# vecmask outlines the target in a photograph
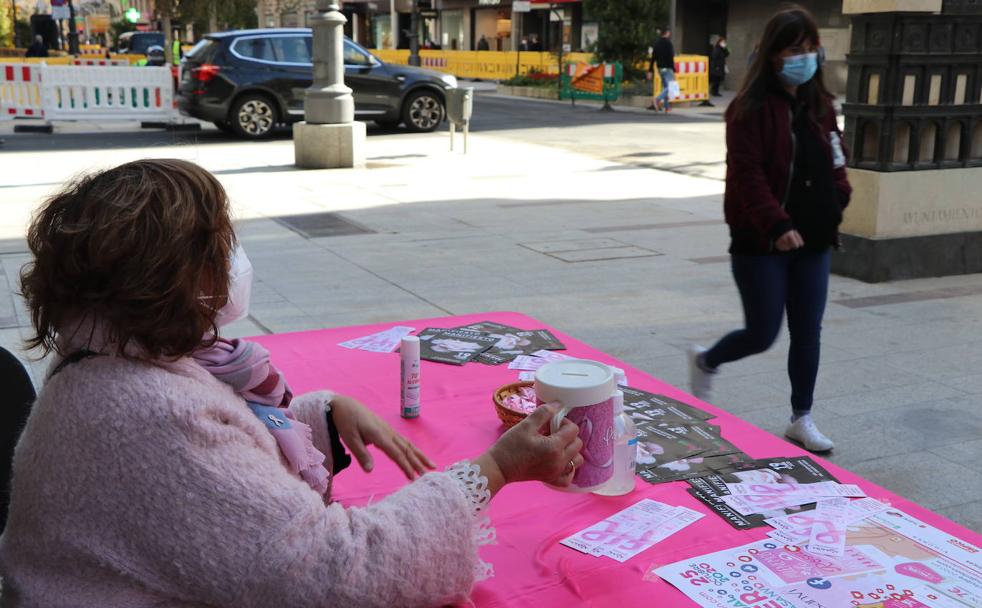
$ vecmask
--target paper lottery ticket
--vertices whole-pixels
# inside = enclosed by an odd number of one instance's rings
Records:
[[[519,374],[519,381],[525,382],[528,381],[535,381],[535,371],[521,371]]]
[[[410,334],[415,329],[411,327],[398,326],[380,334],[374,339],[368,343],[361,346],[360,349],[371,352],[382,352],[387,353],[395,351],[400,344],[402,338]]]
[[[778,511],[814,502],[818,499],[792,495],[790,497],[777,495],[768,496],[764,495],[752,495],[742,496],[727,495],[719,497],[723,502],[742,515],[746,516],[761,513],[767,513],[773,511]]]
[[[351,349],[359,349],[374,352],[392,352],[399,346],[401,338],[413,332],[415,328],[404,326],[396,326],[381,332],[339,343],[338,345],[344,348]]]
[[[645,499],[631,507],[611,516],[603,521],[561,541],[561,544],[596,557],[606,556],[623,563],[704,516],[699,513],[684,507],[672,507],[649,499]]]
[[[542,358],[523,355],[519,355],[509,363],[509,369],[513,369],[531,371],[537,370],[548,362],[548,361]]]
[[[806,542],[809,540],[810,530],[809,530],[803,534],[782,532],[781,530],[771,530],[767,532],[767,536],[784,544],[785,545],[798,545]]]
[[[839,497],[819,501],[815,510],[814,522],[812,526],[808,544],[805,549],[808,553],[828,558],[839,558],[844,556],[847,527],[848,498]]]
[[[548,362],[552,362],[573,359],[573,357],[553,351],[544,350],[540,350],[533,353],[531,355],[545,360]]]
[[[730,494],[739,496],[758,495],[778,495],[787,497],[798,496],[815,498],[828,497],[866,497],[865,492],[855,484],[841,484],[831,481],[824,481],[810,484],[762,483],[727,483],[726,487]]]
[[[672,507],[649,499],[645,499],[627,508],[614,514],[604,520],[565,539],[560,543],[573,548],[588,553],[593,553],[594,547],[601,545],[615,538],[626,531],[635,528],[636,524],[654,520],[658,523],[672,511]]]
[[[807,537],[817,515],[816,511],[797,513],[763,520],[777,530],[794,535],[800,535],[802,530]],[[849,502],[845,515],[847,524],[855,524],[873,515],[890,509],[889,505],[872,498],[865,498]]]
[[[850,501],[847,514],[847,519],[850,524],[854,524],[874,515],[887,511],[891,509],[891,505],[882,502],[874,498],[867,497],[856,500]]]

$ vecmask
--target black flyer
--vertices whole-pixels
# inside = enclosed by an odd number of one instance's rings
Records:
[[[743,452],[718,456],[705,457],[698,455],[638,470],[637,474],[643,479],[654,484],[663,483],[702,477],[722,471],[728,471],[745,468],[750,460]]]
[[[703,421],[713,418],[715,415],[668,397],[654,394],[631,387],[621,386],[620,390],[624,393],[625,405],[635,423],[673,420],[686,422]]]
[[[814,503],[764,514],[742,515],[728,506],[720,497],[730,495],[724,484],[745,482],[784,483],[796,483],[805,484],[823,481],[839,481],[810,458],[805,456],[800,457],[764,459],[753,461],[753,469],[740,471],[719,472],[703,477],[687,479],[690,486],[689,493],[708,506],[718,515],[736,529],[746,529],[769,526],[763,521],[767,518],[815,509]]]
[[[464,365],[495,344],[497,340],[489,335],[475,331],[455,329],[427,328],[418,334],[420,341],[421,359],[458,365]]]

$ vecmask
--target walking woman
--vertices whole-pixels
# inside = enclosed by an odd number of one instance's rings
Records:
[[[819,363],[821,324],[826,302],[830,269],[830,249],[838,245],[838,227],[851,193],[845,170],[845,158],[831,96],[823,83],[822,56],[818,31],[813,17],[801,7],[792,7],[775,14],[767,24],[757,55],[743,86],[727,111],[727,170],[724,213],[730,229],[732,270],[742,301],[746,326],[725,336],[709,350],[694,345],[689,352],[690,381],[693,394],[709,401],[712,380],[721,365],[767,350],[776,340],[786,310],[791,341],[788,362],[791,393],[792,418],[785,435],[815,452],[832,450],[834,443],[817,428],[810,415]]]

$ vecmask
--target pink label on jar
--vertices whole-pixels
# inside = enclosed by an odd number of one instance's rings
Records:
[[[613,400],[609,399],[591,406],[572,408],[566,417],[579,426],[579,434],[584,446],[581,452],[584,462],[577,470],[572,481],[572,485],[581,488],[590,488],[601,485],[610,479],[613,474],[614,438],[613,417]]]

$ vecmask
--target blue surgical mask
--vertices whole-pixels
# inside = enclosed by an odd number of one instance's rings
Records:
[[[782,70],[777,74],[783,83],[788,86],[798,86],[806,83],[812,79],[817,71],[818,67],[818,54],[813,52],[785,57]]]

